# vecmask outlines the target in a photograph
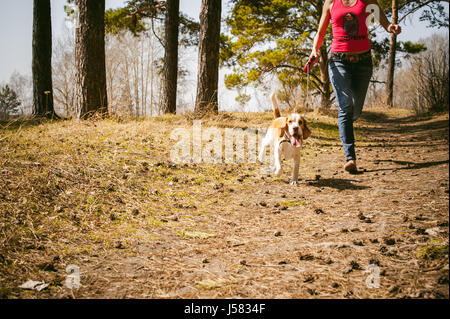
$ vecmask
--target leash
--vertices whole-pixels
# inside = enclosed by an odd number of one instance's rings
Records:
[[[313,58],[309,59],[307,63],[303,69],[304,72],[307,73],[307,82],[306,91],[305,108],[304,117],[306,117],[306,115],[309,105],[309,88],[310,74],[313,67],[316,64],[317,60],[314,56]]]
[[[305,109],[304,114],[304,116],[305,118],[308,110],[309,104],[309,86],[310,76],[310,72],[308,72],[307,75],[307,79],[306,94]]]

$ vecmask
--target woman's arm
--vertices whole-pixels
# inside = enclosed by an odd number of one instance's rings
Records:
[[[323,42],[329,22],[330,18],[330,11],[333,1],[334,0],[326,0],[323,6],[322,13],[317,33],[314,39],[312,52],[310,56],[310,59],[319,57],[318,56],[318,52]]]
[[[396,34],[397,36],[402,31],[400,26],[397,24],[393,24],[389,22],[386,16],[379,5],[377,0],[365,0],[363,1],[367,4],[365,5],[372,5],[370,4],[377,5],[379,8],[379,17],[375,17],[379,20],[380,23],[387,32]]]

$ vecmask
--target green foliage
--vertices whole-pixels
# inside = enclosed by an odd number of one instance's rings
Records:
[[[410,15],[421,10],[422,10],[419,20],[422,21],[428,22],[428,27],[449,28],[449,19],[448,14],[443,5],[444,2],[448,4],[448,0],[397,0],[398,8],[398,16],[400,22]],[[379,4],[383,9],[387,16],[391,16],[392,0],[378,0]]]
[[[154,32],[154,20],[160,21],[163,20],[165,9],[164,7],[148,11],[143,11],[143,9],[155,7],[158,3],[154,1],[140,0],[130,0],[126,2],[125,7],[116,9],[110,9],[105,12],[105,25],[106,33],[118,34],[119,32],[127,30],[131,32],[136,36],[138,36],[152,27]],[[151,23],[150,25],[144,22],[150,19]]]
[[[159,1],[137,0],[131,0],[126,2],[126,6],[122,8],[107,10],[105,14],[105,27],[107,33],[118,34],[119,32],[127,30],[131,32],[136,36],[141,35],[144,31],[152,30],[157,36],[162,37],[161,30],[163,28],[158,28],[154,25],[162,25],[165,18],[166,10],[165,6],[154,10],[144,10],[142,9],[152,8],[158,5]],[[180,45],[189,46],[197,45],[199,35],[200,27],[199,23],[193,20],[180,12],[179,20],[180,26]]]
[[[220,62],[221,66],[232,66],[227,62],[232,61],[232,59],[234,54],[233,51],[232,43],[232,39],[231,37],[224,34],[221,34],[220,52],[219,57]]]
[[[117,34],[124,30],[128,30],[135,35],[139,34],[145,31],[146,29],[145,25],[139,20],[135,16],[131,15],[129,10],[125,8],[121,8],[117,9],[110,9],[105,12],[105,32],[108,34]]]
[[[283,85],[305,85],[306,79],[302,71],[311,51],[313,40],[321,14],[322,6],[322,1],[307,0],[303,1],[289,0],[231,0],[234,5],[232,12],[226,20],[227,24],[230,28],[231,37],[224,36],[221,53],[221,64],[233,67],[233,73],[225,76],[225,83],[228,89],[241,89],[248,85],[258,86],[267,74],[275,74]],[[324,42],[325,47],[331,38],[329,35]],[[319,69],[315,68],[313,72],[318,75]],[[318,76],[313,80],[318,81]]]
[[[383,60],[387,59],[389,55],[389,51],[390,43],[389,39],[387,37],[379,41],[371,41],[372,53],[374,66],[377,67],[380,65]],[[416,54],[427,50],[427,48],[424,44],[420,43],[413,43],[410,41],[403,42],[401,41],[397,41],[396,46],[396,51],[403,53],[405,58],[410,58],[412,54]]]
[[[105,15],[105,33],[116,35],[122,31],[130,31],[133,35],[138,36],[142,35],[146,31],[151,30],[156,33],[160,33],[161,29],[154,26],[163,24],[166,8],[162,7],[154,10],[142,10],[156,6],[161,2],[150,0],[128,0],[123,8],[111,9],[106,10]],[[198,45],[198,40],[200,28],[200,24],[184,14],[180,13],[179,22],[180,20],[180,44],[186,46]],[[64,6],[68,19],[75,20],[75,11],[74,0],[67,0],[68,5]]]
[[[200,24],[182,13],[180,13],[179,22],[180,20],[180,33],[181,35],[180,44],[186,46],[197,46],[199,42]]]
[[[249,95],[245,94],[240,94],[234,99],[242,106],[243,106],[250,101],[251,97]]]
[[[13,114],[18,112],[18,107],[19,107],[21,103],[18,98],[16,92],[9,87],[8,85],[4,85],[0,90],[0,119],[5,119],[8,115]]]
[[[449,28],[449,17],[444,7],[441,3],[435,3],[434,6],[428,8],[424,10],[420,18],[419,17],[420,21],[427,21],[430,25],[427,27]]]
[[[405,41],[407,42],[401,42],[401,44],[399,50],[402,52],[406,53],[406,56],[404,57],[409,57],[410,54],[415,54],[423,52],[427,50],[427,48],[424,44],[420,43],[413,43],[409,41]]]
[[[233,68],[233,73],[226,75],[225,80],[226,87],[230,89],[234,88],[239,90],[248,85],[259,86],[266,74],[275,74],[283,86],[291,87],[305,85],[305,76],[301,70],[305,64],[310,53],[314,36],[316,32],[322,9],[323,1],[306,0],[302,1],[294,0],[231,0],[234,6],[230,15],[226,20],[230,30],[231,36],[222,36],[221,63]],[[375,65],[379,64],[382,60],[388,57],[389,51],[389,41],[388,36],[379,41],[372,40],[376,37],[371,36],[371,42]],[[408,55],[424,51],[424,45],[398,41],[397,50]],[[399,13],[405,15],[410,13],[420,1],[402,0],[399,3]],[[382,8],[388,15],[391,11],[391,0],[380,0],[379,2]],[[328,49],[331,38],[331,28],[330,25],[323,45]],[[319,68],[315,68],[312,81],[319,85]],[[431,1],[431,5],[435,5],[440,1]]]

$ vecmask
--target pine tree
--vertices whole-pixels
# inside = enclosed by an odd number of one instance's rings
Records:
[[[105,54],[105,25],[104,21],[105,7],[105,0],[76,0],[77,8],[79,12],[76,35],[75,61],[76,67],[76,84],[75,105],[80,119],[85,119],[96,113],[104,116],[108,113],[107,102],[106,75]]]
[[[178,67],[178,61],[179,13],[179,0],[168,0],[167,4],[165,22],[165,51],[163,73],[163,85],[162,108],[165,113],[176,113],[177,91]]]
[[[18,112],[18,107],[19,107],[21,103],[18,99],[16,92],[12,90],[7,84],[0,89],[0,120],[3,119],[7,119],[9,115],[13,114]]]
[[[218,90],[219,68],[220,42],[221,10],[221,0],[202,0],[200,19],[199,59],[198,71],[197,90],[195,109],[196,113],[201,113],[208,111],[218,112]]]
[[[267,0],[231,0],[234,6],[230,15],[226,21],[231,30],[232,37],[226,38],[221,57],[223,63],[233,68],[233,73],[226,75],[225,82],[227,88],[243,88],[249,85],[257,86],[262,84],[268,74],[276,75],[284,87],[302,87],[305,91],[307,79],[302,70],[307,61],[312,49],[313,38],[317,30],[323,7],[323,0],[279,0],[275,1]],[[328,62],[327,51],[331,42],[331,26],[319,52],[320,58],[319,66],[312,70],[309,89],[316,89],[320,94],[322,107],[328,107],[331,103],[331,89],[327,66]]]
[[[50,0],[34,0],[33,17],[33,34],[32,57],[33,91],[33,106],[32,115],[38,117],[49,117],[47,118],[57,117],[54,110],[53,101],[52,74],[51,68],[52,46],[51,8],[50,5]]]

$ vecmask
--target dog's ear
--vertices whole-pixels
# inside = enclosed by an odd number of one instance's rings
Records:
[[[278,134],[279,138],[282,138],[284,135],[287,128],[287,118],[285,117],[280,117],[276,119],[275,119],[272,125],[273,128],[279,129]]]
[[[287,126],[287,118],[285,117],[280,117],[276,119],[275,119],[272,125],[275,128],[286,128]]]
[[[311,136],[311,132],[310,130],[307,126],[306,120],[302,117],[302,127],[303,135],[303,139],[306,139]]]

